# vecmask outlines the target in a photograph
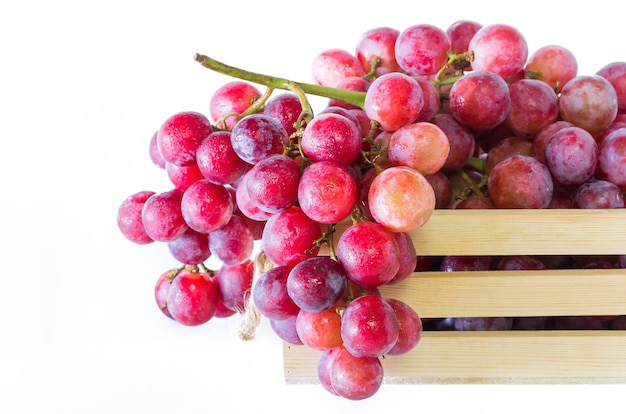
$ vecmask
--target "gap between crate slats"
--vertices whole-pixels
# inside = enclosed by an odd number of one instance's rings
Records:
[[[382,358],[385,375],[385,382],[398,384],[445,383],[624,383],[626,379],[626,331],[505,331],[483,332],[435,332],[429,331],[424,333],[419,345],[407,354]],[[283,355],[286,384],[317,383],[317,365],[321,352],[307,347],[283,344]]]

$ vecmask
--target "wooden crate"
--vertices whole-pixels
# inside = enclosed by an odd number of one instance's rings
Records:
[[[545,330],[540,331],[500,331],[482,332],[426,331],[417,347],[406,355],[385,357],[383,361],[386,383],[626,383],[626,330]],[[459,272],[430,272],[416,273],[399,284],[380,288],[384,297],[391,297],[407,302],[424,318],[492,316],[567,316],[626,315],[626,269],[575,269],[569,270]],[[626,253],[626,209],[600,210],[569,209],[565,210],[436,210],[426,225],[410,234],[419,255],[443,256],[448,255],[617,255]],[[284,343],[283,348],[285,380],[289,384],[318,382],[317,367],[320,351]],[[348,223],[337,225],[336,240]]]

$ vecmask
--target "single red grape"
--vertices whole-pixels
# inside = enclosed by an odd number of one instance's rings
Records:
[[[415,121],[418,117],[424,105],[424,97],[421,86],[414,78],[399,72],[391,72],[375,79],[370,86],[365,96],[364,109],[369,118],[379,123],[382,130],[389,131],[394,131]]]
[[[290,296],[293,300],[300,308],[310,312],[319,312],[327,309],[334,305],[342,296],[346,288],[347,277],[342,267],[337,261],[327,257],[313,257],[304,260],[294,266],[290,272],[287,281],[287,289]]]
[[[324,51],[317,55],[313,60],[311,70],[313,81],[319,85],[331,87],[335,87],[340,80],[347,77],[356,76],[362,77],[365,73],[363,67],[357,58],[345,50],[337,48],[333,48]]]
[[[369,357],[361,358],[356,357],[349,352],[346,348],[342,347],[333,358],[332,364],[330,368],[330,380],[333,390],[340,396],[349,400],[361,400],[369,398],[376,394],[383,382],[383,367],[379,358],[373,358]]]
[[[203,233],[209,233],[225,225],[230,219],[232,215],[234,207],[234,202],[230,193],[224,186],[212,183],[205,179],[197,181],[193,184],[183,193],[180,206],[184,219],[188,226],[197,231]]]
[[[207,234],[198,232],[190,228],[188,228],[186,232],[176,239],[167,243],[169,251],[176,260],[183,264],[190,265],[196,265],[204,262],[211,256],[211,252],[209,248],[209,238]]]
[[[385,284],[392,280],[400,268],[400,252],[395,238],[392,233],[379,223],[364,221],[351,226],[338,238],[336,250],[337,258],[345,270],[347,278],[358,285],[366,287],[377,287]]]
[[[145,202],[156,192],[150,191],[139,191],[129,196],[122,202],[118,208],[117,217],[117,225],[123,236],[129,240],[137,244],[148,244],[154,241],[147,233],[143,223],[142,212]]]
[[[171,190],[154,194],[145,201],[142,211],[142,222],[148,236],[154,240],[162,242],[169,242],[176,239],[184,234],[189,227],[183,216],[181,208],[181,202],[183,194],[180,190],[173,189]]]
[[[262,274],[252,287],[252,297],[255,305],[261,314],[269,319],[281,320],[298,314],[299,309],[288,294],[286,286],[288,276],[291,268],[287,266],[279,266],[274,267]]]
[[[293,206],[288,209],[274,215],[268,219],[264,227],[261,245],[263,250],[271,262],[277,265],[293,266],[306,258],[317,256],[319,249],[318,240],[322,235],[321,229],[319,223],[313,220],[306,215],[300,207]]]
[[[167,298],[167,308],[175,321],[187,326],[197,326],[208,322],[215,314],[217,308],[218,296],[218,287],[205,272],[197,271],[191,271],[183,268],[176,276],[173,280],[170,286]]]
[[[160,153],[165,162],[169,162],[178,165],[189,165],[195,163],[197,149],[200,143],[214,130],[208,118],[204,115],[200,113],[192,111],[183,111],[175,114],[166,119],[157,132],[157,146]]]
[[[222,85],[214,92],[209,104],[209,112],[212,120],[217,123],[218,128],[230,130],[232,129],[237,120],[235,116],[230,116],[225,119],[225,123],[220,121],[221,118],[231,114],[242,114],[261,96],[261,92],[253,85],[245,81],[235,80]]]

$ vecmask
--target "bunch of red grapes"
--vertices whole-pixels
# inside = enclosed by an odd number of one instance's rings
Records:
[[[623,208],[626,185],[626,62],[612,62],[591,75],[578,75],[576,57],[566,48],[550,44],[530,54],[522,33],[507,24],[482,25],[465,19],[444,29],[421,23],[401,31],[387,27],[372,28],[360,37],[352,53],[338,48],[321,52],[312,63],[312,84],[292,82],[231,68],[198,54],[195,60],[210,68],[239,78],[220,86],[213,94],[206,114],[188,111],[173,114],[160,125],[150,141],[149,154],[153,162],[167,173],[173,187],[165,192],[139,191],[123,201],[118,211],[118,225],[123,235],[134,243],[164,242],[179,265],[161,274],[155,286],[155,300],[163,314],[181,324],[194,326],[254,309],[269,320],[275,333],[287,343],[320,349],[319,380],[327,391],[348,399],[365,399],[375,394],[384,380],[381,358],[405,353],[417,346],[423,329],[512,329],[546,323],[546,317],[524,322],[506,318],[471,318],[424,321],[405,303],[381,296],[378,287],[399,283],[418,270],[441,270],[540,269],[570,266],[623,267],[624,258],[506,257],[421,257],[408,236],[428,221],[434,209],[519,208]],[[329,105],[314,114],[306,95],[327,96]],[[602,318],[603,325],[624,326],[624,320],[618,316]],[[335,224],[348,221],[352,224],[341,234],[334,234]],[[222,266],[211,270],[204,263],[213,256]],[[251,257],[257,244],[263,254]],[[264,93],[254,83],[268,86]]]

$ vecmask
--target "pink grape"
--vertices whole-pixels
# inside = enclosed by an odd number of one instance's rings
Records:
[[[146,200],[142,209],[142,221],[147,235],[153,240],[163,242],[169,242],[176,239],[184,234],[189,227],[183,216],[181,209],[181,202],[183,194],[180,190],[174,189],[167,191],[153,194]]]
[[[571,79],[564,85],[559,98],[559,110],[562,119],[586,130],[590,133],[595,136],[611,125],[616,117],[618,109],[617,95],[614,88],[610,82],[601,76],[597,75],[580,75]]]
[[[193,184],[183,193],[180,204],[180,208],[185,221],[190,228],[202,233],[209,233],[225,225],[231,218],[234,208],[234,202],[230,193],[224,186],[215,184],[205,179],[197,181]]]
[[[451,45],[450,50],[457,54],[461,54],[469,51],[469,43],[474,34],[483,27],[480,23],[470,20],[458,20],[453,23],[445,30],[450,40]],[[471,64],[464,70],[472,70]]]
[[[533,156],[533,140],[516,136],[513,137],[504,138],[488,151],[485,160],[485,172],[490,173],[499,162],[514,155],[522,155]]]
[[[409,305],[399,300],[387,297],[386,301],[392,308],[398,321],[399,327],[399,333],[398,338],[395,344],[387,353],[387,355],[400,355],[405,354],[415,348],[418,344],[421,338],[423,329],[422,322],[416,311]]]
[[[334,305],[342,296],[346,288],[347,278],[342,266],[337,261],[327,257],[313,257],[304,260],[294,266],[290,272],[287,281],[287,290],[289,295],[300,308],[310,312],[319,312],[327,309]]]
[[[346,166],[354,162],[360,154],[361,144],[361,132],[355,123],[344,116],[334,113],[321,113],[308,123],[302,135],[301,146],[305,156],[314,162],[321,161],[332,161]]]
[[[167,298],[172,281],[176,274],[178,273],[179,269],[174,268],[162,273],[158,278],[155,284],[154,289],[154,295],[155,301],[160,311],[166,316],[171,319],[174,319],[170,313],[167,307]]]
[[[418,117],[424,105],[424,97],[421,87],[417,81],[411,77],[402,73],[397,72],[393,72],[380,76],[374,80],[366,93],[364,105],[364,109],[369,118],[379,123],[382,130],[389,131],[394,131],[415,121]]]
[[[298,201],[298,186],[301,176],[300,166],[291,158],[282,154],[274,154],[258,162],[247,174],[246,185],[249,197],[260,209],[272,213],[277,213],[288,208]]]
[[[296,130],[296,124],[302,113],[302,105],[299,98],[293,93],[284,92],[270,97],[265,104],[263,111],[264,114],[278,121],[285,130],[290,137]],[[301,122],[301,126],[305,127],[306,123],[303,119]]]
[[[389,159],[394,165],[410,167],[423,175],[428,175],[433,174],[441,169],[445,163],[450,151],[450,143],[447,136],[442,129],[433,123],[427,122],[416,122],[400,128],[391,135],[388,145],[388,155]]]
[[[363,76],[365,73],[361,64],[357,58],[345,50],[337,48],[334,48],[325,50],[316,56],[313,60],[311,70],[313,81],[317,84],[322,86],[335,87],[340,80],[351,76]]]
[[[152,135],[152,136],[149,142],[149,156],[152,162],[158,167],[165,170],[165,161],[163,157],[159,151],[157,143],[157,139],[158,131]]]
[[[428,24],[417,24],[407,28],[400,33],[395,44],[395,55],[400,68],[412,75],[434,75],[444,66],[448,59],[447,53],[450,49],[451,45],[450,40],[446,32],[435,26]]]
[[[222,300],[224,306],[236,312],[243,312],[245,308],[245,302],[249,295],[252,289],[252,285],[255,268],[252,260],[248,259],[233,265],[222,265],[215,273],[214,280],[217,282]]]
[[[565,186],[573,186],[580,185],[592,178],[596,170],[599,151],[595,140],[590,133],[583,129],[578,127],[570,127],[561,129],[555,133],[546,146],[545,151],[545,163],[549,168],[554,180]]]
[[[441,101],[439,92],[432,82],[424,77],[414,76],[413,78],[417,81],[421,88],[423,96],[424,103],[415,121],[415,122],[424,121],[429,121],[440,111]]]
[[[475,71],[482,72],[489,72],[494,73],[505,79],[512,77],[523,71],[528,57],[528,46],[526,40],[519,30],[509,25],[497,23],[485,26],[478,30],[470,40],[468,45],[468,49],[474,51],[474,59],[472,62],[472,66]]]
[[[208,244],[208,248],[212,255],[221,261],[224,265],[235,265],[246,261],[252,253],[254,248],[254,238],[252,233],[245,220],[236,214],[232,214],[228,222],[219,228],[214,230],[209,233]]]
[[[395,56],[395,43],[401,31],[390,27],[383,26],[370,29],[363,33],[357,42],[355,54],[367,74],[372,70],[371,60],[374,56],[378,58],[382,61],[376,70],[376,76],[392,72],[399,72],[400,68]]]
[[[329,105],[321,110],[317,115],[318,117],[321,115],[331,113],[341,115],[346,118],[353,122],[359,131],[359,135],[362,133],[361,129],[361,123],[357,116],[350,110],[340,106],[331,106]]]
[[[523,137],[535,137],[540,130],[550,124],[554,123],[557,119],[559,115],[558,102],[558,98],[556,94],[547,83],[534,79],[521,79],[510,84],[509,89],[510,99],[511,103],[509,112],[505,120],[512,131],[516,136]]]
[[[318,363],[318,368],[317,372],[319,380],[324,389],[334,395],[338,395],[334,390],[331,382],[330,375],[332,365],[334,357],[343,347],[337,347],[322,351],[319,358]]]
[[[488,183],[488,191],[497,208],[519,208],[534,209],[545,208],[549,205],[553,191],[553,181],[549,169],[534,158],[526,155],[514,155],[498,163],[491,172]]]
[[[255,101],[261,97],[261,93],[256,86],[244,81],[235,80],[222,85],[214,92],[209,104],[209,112],[213,121],[217,123],[216,126],[223,129],[231,130],[237,121],[236,116],[229,116],[225,119],[225,123],[219,120],[227,115],[236,114],[243,114]]]
[[[297,314],[284,319],[279,320],[271,319],[269,320],[270,326],[274,332],[280,338],[284,341],[292,345],[303,345],[302,341],[298,335],[296,327]]]
[[[400,327],[394,309],[384,298],[367,295],[356,298],[347,305],[342,316],[341,329],[341,335],[344,345],[352,355],[359,357],[379,357],[388,353],[396,343],[399,337]]]
[[[595,137],[597,144],[600,145],[605,138],[610,134],[616,130],[621,128],[625,128],[626,126],[626,119],[620,119],[616,117],[616,120],[608,127]],[[618,117],[621,117],[622,115],[626,115],[626,114],[618,114]]]
[[[573,200],[573,204],[575,208],[589,209],[608,208],[625,208],[625,199],[622,190],[616,185],[608,181],[593,179],[577,187],[574,193]]]
[[[298,202],[301,209],[307,216],[318,223],[327,224],[337,223],[348,217],[356,205],[358,194],[358,189],[355,181],[345,166],[331,161],[318,161],[306,167],[302,173],[298,187]]]
[[[452,200],[452,187],[449,179],[447,175],[441,171],[436,172],[436,173],[425,176],[427,180],[431,185],[435,194],[436,203],[435,204],[435,209],[440,209],[447,208],[451,204]]]
[[[197,326],[208,322],[215,314],[217,309],[218,295],[218,286],[210,278],[206,273],[199,271],[192,271],[185,269],[179,272],[173,280],[168,291],[167,302],[167,308],[174,320],[186,326]]]
[[[400,266],[394,277],[387,283],[390,284],[396,284],[409,277],[414,271],[417,265],[417,254],[410,234],[405,232],[396,232],[392,234],[396,240],[400,257]]]
[[[190,228],[185,233],[176,239],[167,243],[169,252],[175,259],[183,264],[190,265],[196,265],[204,262],[211,256],[211,252],[209,248],[209,237],[204,233],[200,233]]]
[[[436,200],[434,190],[426,178],[418,172],[408,167],[402,166],[398,166],[385,169],[373,178],[368,194],[369,211],[374,218],[388,229],[395,232],[402,231],[406,232],[414,230],[422,226],[430,219],[436,204]],[[412,206],[408,210],[406,206]]]
[[[308,217],[299,206],[293,206],[288,209],[274,215],[268,219],[264,227],[261,245],[263,250],[271,262],[277,265],[293,266],[304,259],[317,256],[319,249],[317,241],[322,235],[321,229],[319,223]]]
[[[166,119],[157,132],[157,147],[164,161],[178,165],[189,165],[195,163],[197,149],[200,144],[209,134],[213,132],[213,128],[208,118],[204,115],[200,113],[191,111],[183,111],[175,114]]]
[[[298,314],[299,309],[288,294],[286,286],[288,276],[291,269],[290,267],[278,265],[263,273],[253,285],[252,290],[252,297],[255,305],[261,314],[269,319],[280,320],[285,319]]]
[[[330,369],[330,382],[335,392],[340,396],[349,400],[361,400],[369,398],[376,394],[382,385],[383,377],[383,369],[382,364],[378,358],[359,358],[354,356],[346,349],[342,347],[337,352],[333,359]]]
[[[337,242],[336,252],[338,260],[343,267],[349,280],[363,287],[377,287],[385,284],[392,280],[400,268],[401,261],[399,248],[393,234],[379,223],[371,222],[361,222],[351,226],[342,234]]]
[[[265,226],[265,221],[260,221],[254,220],[249,218],[239,210],[238,206],[236,206],[235,210],[232,215],[237,215],[243,219],[250,231],[255,241],[261,240],[263,230]]]
[[[118,208],[117,217],[117,224],[119,229],[123,236],[134,243],[142,245],[151,243],[154,241],[147,233],[143,223],[142,212],[145,202],[156,192],[152,191],[140,191],[130,195],[124,199]]]
[[[598,169],[597,176],[618,186],[623,189],[626,187],[626,127],[616,129],[616,130],[607,135],[599,146]]]
[[[603,77],[609,81],[616,91],[618,103],[618,113],[626,114],[626,62],[622,61],[618,61],[607,64],[598,70],[595,74]]]
[[[525,66],[525,73],[527,78],[534,79],[538,79],[548,84],[556,93],[560,93],[563,87],[567,82],[578,74],[578,65],[575,55],[568,49],[559,45],[546,45],[536,50],[528,59]]]
[[[441,169],[443,172],[457,170],[465,165],[471,158],[474,154],[476,146],[476,141],[470,129],[460,123],[449,113],[438,113],[431,118],[430,122],[437,126],[441,129],[448,139],[449,153]]]
[[[554,182],[553,194],[550,202],[547,208],[554,209],[559,209],[572,208],[573,206],[572,194],[570,190],[565,188],[560,184],[558,182]]]
[[[353,109],[348,109],[348,112],[356,118],[360,126],[359,128],[361,132],[361,136],[365,137],[369,135],[372,129],[372,123],[370,119],[365,111],[359,108],[355,108]],[[368,147],[364,144],[362,147],[364,149]],[[357,157],[357,161],[360,159]]]
[[[231,133],[228,131],[215,131],[205,138],[200,144],[197,150],[196,155],[197,166],[204,178],[216,184],[232,184],[243,175],[249,165],[237,155],[232,146],[231,139]]]
[[[509,88],[503,78],[497,74],[489,72],[475,71],[466,74],[455,82],[450,90],[449,99],[449,110],[452,116],[460,123],[474,130],[483,131],[495,128],[501,124],[507,117],[511,103]]]
[[[545,148],[550,140],[557,131],[563,128],[574,126],[571,122],[560,120],[558,120],[544,127],[539,131],[535,137],[532,142],[532,156],[541,162],[545,164]]]
[[[274,214],[272,213],[261,209],[259,205],[250,196],[248,191],[247,182],[249,178],[249,174],[245,172],[236,188],[235,197],[237,208],[244,216],[252,220],[264,222],[270,218]]]
[[[184,191],[194,182],[204,178],[204,177],[196,163],[188,165],[181,166],[171,163],[166,163],[165,170],[170,181],[178,190]]]
[[[222,299],[221,294],[218,288],[218,302],[216,312],[214,316],[215,318],[219,318],[223,319],[228,318],[236,314],[237,314],[237,312],[225,306]],[[217,280],[213,279],[214,283],[218,284]]]
[[[342,322],[342,317],[338,311],[338,303],[329,308],[318,312],[312,312],[302,309],[298,312],[296,320],[296,328],[298,336],[307,347],[322,351],[338,347],[342,344],[341,330]]]
[[[288,136],[286,131],[278,121],[268,115],[260,114],[254,114],[245,117],[237,122],[234,126],[231,132],[231,141],[232,147],[235,152],[241,159],[250,164],[254,164],[271,155],[283,153],[284,146],[288,141]]]

